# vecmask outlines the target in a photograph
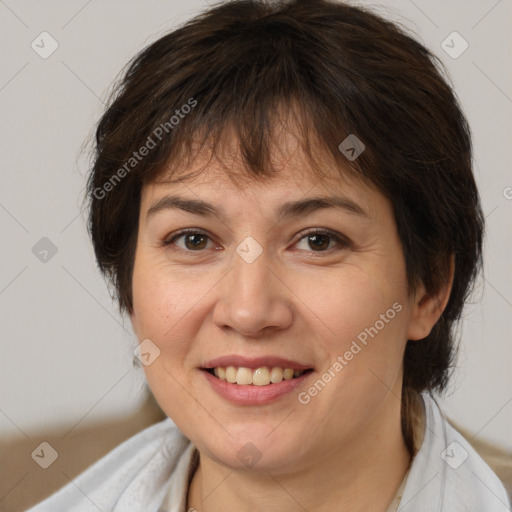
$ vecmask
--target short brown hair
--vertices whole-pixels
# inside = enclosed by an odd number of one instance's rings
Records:
[[[454,279],[449,301],[441,317],[425,340],[407,342],[404,363],[404,388],[419,391],[445,388],[454,354],[454,329],[481,264],[483,217],[472,169],[472,151],[469,127],[438,59],[403,29],[363,8],[324,0],[281,1],[237,0],[213,7],[154,42],[133,59],[113,95],[112,101],[97,127],[94,165],[87,185],[90,202],[89,228],[100,270],[112,280],[121,310],[132,311],[131,283],[142,186],[164,173],[168,164],[191,156],[191,141],[199,138],[214,149],[224,140],[228,127],[235,130],[248,178],[256,180],[271,176],[272,129],[283,112],[295,113],[295,123],[305,152],[314,163],[314,148],[326,151],[340,164],[340,173],[349,172],[377,188],[391,201],[405,257],[410,290],[422,282],[432,296],[449,280],[451,254],[455,259]],[[363,154],[350,162],[337,147],[350,134],[354,134],[366,145]],[[149,146],[149,139],[156,143],[143,158],[132,161],[135,149]],[[321,174],[320,166],[312,166],[315,173]]]

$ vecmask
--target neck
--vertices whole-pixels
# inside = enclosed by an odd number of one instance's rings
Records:
[[[402,436],[400,418],[400,402],[390,394],[387,398],[387,402],[369,426],[336,450],[332,451],[327,458],[312,460],[307,469],[295,470],[291,468],[289,472],[276,474],[266,470],[234,471],[202,455],[189,489],[187,510],[194,509],[203,512],[217,512],[229,509],[241,512],[282,512],[302,510],[314,510],[318,512],[329,512],[333,510],[357,512],[371,510],[377,512],[386,512],[408,469],[411,459]]]

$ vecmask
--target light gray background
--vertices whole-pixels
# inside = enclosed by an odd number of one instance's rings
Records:
[[[0,298],[2,331],[0,361],[0,427],[3,437],[30,435],[47,428],[83,425],[102,418],[116,417],[133,411],[144,399],[144,376],[141,369],[132,369],[134,339],[128,320],[121,320],[96,269],[92,249],[85,230],[84,215],[80,213],[88,161],[78,152],[103,110],[107,89],[124,64],[140,49],[208,4],[198,0],[185,3],[177,0],[127,1],[72,1],[0,0],[0,35],[3,51],[0,78],[1,139],[1,194],[0,198],[1,254]],[[512,228],[511,124],[512,1],[395,0],[376,10],[414,30],[420,39],[444,61],[473,130],[475,151],[475,168],[487,221],[485,276],[474,304],[467,308],[462,329],[462,346],[455,377],[443,405],[448,414],[481,438],[493,440],[512,449],[512,333],[511,324],[512,292],[510,269]],[[48,31],[60,46],[48,59],[42,59],[31,47],[31,43],[42,31]],[[455,30],[470,44],[461,56],[453,60],[441,47],[441,42]],[[56,255],[43,264],[31,250],[42,237],[48,237],[58,248]],[[378,5],[373,2],[360,1],[364,5]]]

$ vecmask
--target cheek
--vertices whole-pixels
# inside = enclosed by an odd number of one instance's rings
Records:
[[[196,285],[192,286],[186,278],[176,276],[141,257],[135,263],[132,282],[134,315],[133,326],[139,340],[149,339],[160,349],[160,355],[151,364],[142,366],[145,376],[154,396],[162,409],[178,424],[186,426],[192,419],[188,417],[188,410],[181,405],[186,397],[184,390],[190,386],[183,373],[186,365],[191,343],[196,335],[194,330],[195,326],[189,319],[194,313],[194,307],[202,295]]]
[[[372,327],[378,321],[377,327],[379,331],[401,331],[399,324],[404,316],[402,312],[398,313],[397,309],[405,310],[407,298],[406,290],[403,277],[396,273],[377,271],[373,272],[353,266],[336,272],[332,272],[315,282],[315,286],[309,281],[303,281],[303,289],[295,289],[298,295],[307,299],[303,301],[305,305],[318,319],[317,323],[324,333],[323,338],[343,350],[343,345],[348,344],[361,333],[366,333],[365,329]],[[381,315],[384,315],[385,329],[383,329]],[[393,310],[394,303],[398,304]]]
[[[346,412],[364,422],[370,411],[376,411],[391,389],[398,396],[403,357],[406,341],[406,331],[409,307],[406,289],[399,272],[387,278],[384,273],[367,271],[368,266],[364,272],[354,268],[352,272],[339,273],[322,282],[308,304],[321,320],[317,324],[322,333],[316,338],[321,339],[323,352],[322,367],[319,377],[322,382],[315,384],[306,392],[318,397],[315,407],[321,411],[322,422],[326,425],[336,424],[336,429],[346,429]]]
[[[158,363],[143,368],[149,380],[164,361],[181,362],[185,356],[187,344],[184,340],[190,339],[192,334],[184,331],[187,324],[183,320],[194,304],[192,295],[197,296],[197,289],[194,294],[184,280],[176,279],[171,279],[168,275],[146,261],[141,257],[135,263],[132,281],[134,315],[132,322],[134,329],[139,340],[149,339],[157,345],[163,357],[159,358]]]
[[[404,270],[400,266],[378,267],[364,266],[354,266],[332,274],[319,282],[319,286],[308,287],[308,296],[305,288],[301,293],[308,298],[307,305],[321,321],[315,322],[319,329],[317,338],[322,342],[322,371],[336,375],[323,392],[322,402],[328,406],[324,412],[326,420],[339,424],[344,416],[333,403],[342,405],[365,418],[365,409],[374,410],[391,389],[397,389],[400,379],[409,310]],[[332,378],[328,373],[320,378],[326,381]]]
[[[175,276],[161,265],[142,254],[136,259],[132,278],[133,304],[137,320],[137,324],[139,339],[142,335],[150,338],[150,334],[158,339],[176,323],[184,317],[193,304],[193,297],[198,294],[197,285],[192,286],[185,276]]]
[[[162,356],[152,365],[143,367],[149,382],[159,378],[168,379],[166,373],[170,372],[175,376],[184,374],[195,365],[191,361],[197,353],[195,341],[200,338],[200,332],[207,317],[210,305],[208,300],[220,278],[212,273],[181,271],[171,267],[165,262],[157,261],[149,255],[142,255],[135,263],[132,282],[134,315],[134,329],[140,341],[148,338],[157,345]]]

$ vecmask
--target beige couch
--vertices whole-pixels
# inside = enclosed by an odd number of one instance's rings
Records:
[[[7,444],[0,442],[0,512],[23,512],[69,482],[69,478],[73,478],[120,443],[147,427],[165,418],[164,414],[151,396],[134,415],[118,420],[101,423],[90,427],[76,427],[63,439],[62,435],[66,432],[52,432],[27,439],[23,437]],[[484,442],[477,440],[470,440],[473,445],[503,481],[512,498],[512,455]],[[30,456],[33,451],[44,440],[55,448],[59,455],[56,461],[46,469],[41,469]],[[468,439],[472,437],[456,426]]]

